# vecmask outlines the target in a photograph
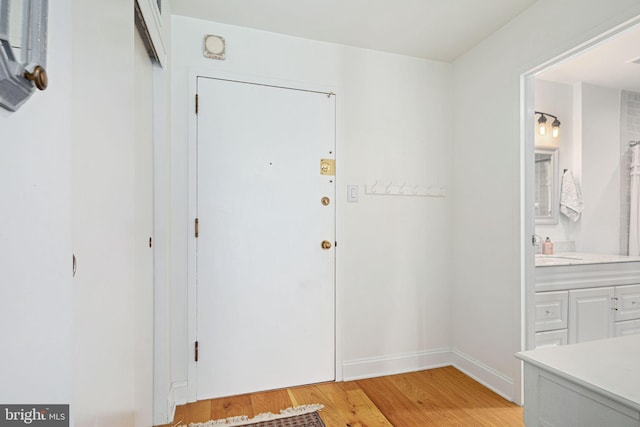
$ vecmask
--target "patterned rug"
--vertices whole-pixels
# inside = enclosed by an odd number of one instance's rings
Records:
[[[245,416],[234,417],[218,420],[213,420],[203,423],[190,423],[188,427],[234,427],[238,426],[255,427],[326,427],[319,415],[317,411],[322,409],[324,405],[315,404],[311,405],[305,405],[281,410],[280,414],[266,413],[260,414],[252,418]]]

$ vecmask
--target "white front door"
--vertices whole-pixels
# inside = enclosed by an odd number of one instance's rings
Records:
[[[199,223],[199,235],[197,241],[197,337],[198,341],[197,398],[202,399],[331,380],[335,379],[335,293],[334,289],[335,191],[335,176],[321,174],[321,159],[335,159],[335,96],[323,93],[200,77],[197,85],[199,104],[197,123],[197,212]]]

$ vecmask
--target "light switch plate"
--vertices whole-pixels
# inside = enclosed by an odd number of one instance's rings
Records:
[[[358,189],[359,191],[358,185],[347,185],[347,202],[349,202],[353,203],[358,202]]]

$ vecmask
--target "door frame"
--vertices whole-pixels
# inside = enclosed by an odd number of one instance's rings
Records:
[[[195,96],[197,92],[197,81],[198,77],[230,80],[244,83],[275,86],[308,91],[332,93],[335,95],[335,153],[336,165],[335,188],[336,193],[335,220],[335,232],[336,242],[343,242],[343,228],[340,220],[346,199],[346,186],[341,180],[343,173],[341,158],[342,152],[340,114],[340,87],[314,82],[304,82],[276,79],[270,77],[238,74],[240,73],[213,72],[209,69],[197,68],[189,68],[188,73],[188,135],[188,198],[187,247],[187,343],[188,376],[186,386],[187,402],[195,402],[197,398],[197,365],[193,356],[193,346],[197,338],[197,240],[194,233],[194,220],[197,215],[197,117],[195,113]],[[340,245],[336,245],[335,250],[334,282],[335,290],[334,312],[335,366],[335,382],[343,380],[342,356],[343,295],[341,275],[342,267]]]
[[[521,253],[521,270],[523,274],[521,285],[521,299],[519,303],[522,308],[521,349],[526,350],[534,349],[535,343],[535,246],[530,242],[535,232],[534,203],[535,194],[534,184],[535,180],[534,157],[535,137],[534,130],[535,92],[534,81],[536,76],[558,64],[569,60],[603,43],[625,31],[640,25],[640,14],[630,20],[598,33],[589,39],[538,65],[521,74],[521,103],[520,107],[521,121],[521,140],[520,144],[521,152],[520,160],[522,173],[521,184],[521,204],[523,208],[521,214],[521,227],[523,247]]]

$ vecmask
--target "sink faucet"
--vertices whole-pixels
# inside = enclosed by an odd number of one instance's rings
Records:
[[[533,235],[532,236],[532,245],[537,246],[539,246],[543,240],[542,236],[538,235],[539,234],[535,234]]]

